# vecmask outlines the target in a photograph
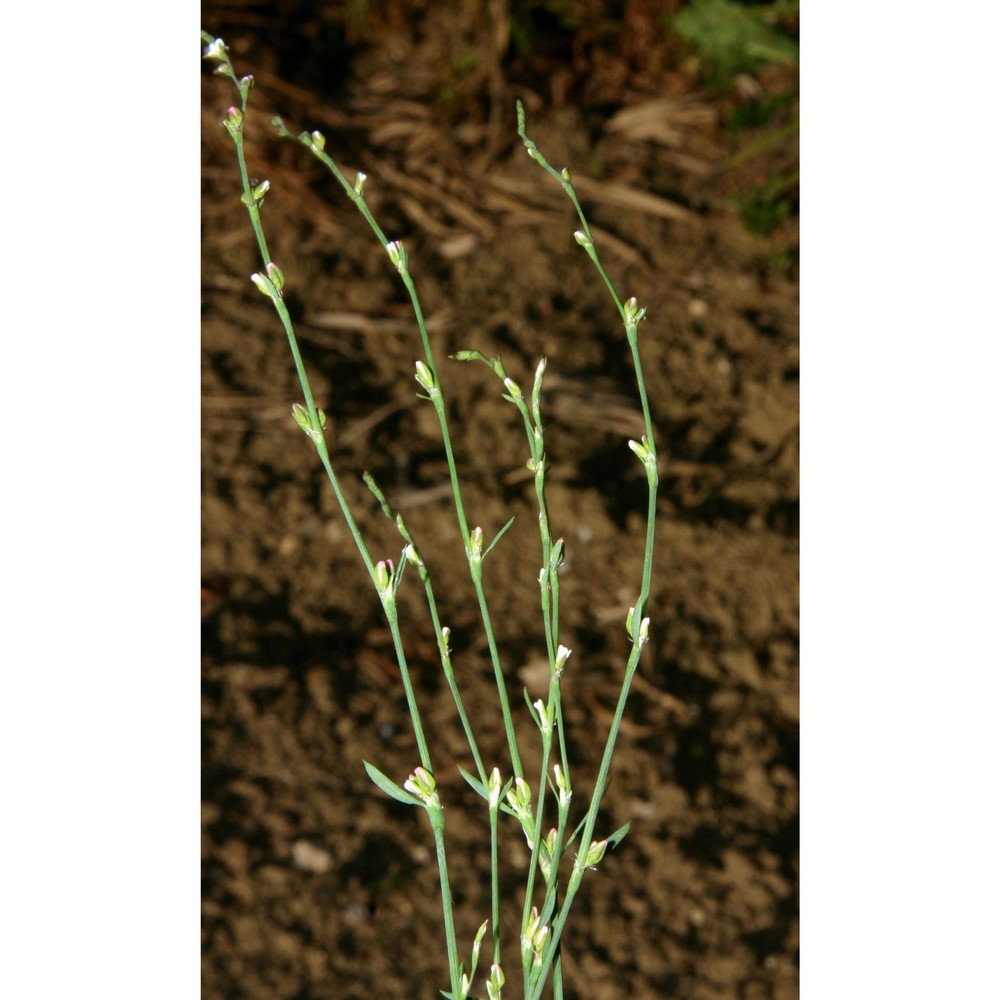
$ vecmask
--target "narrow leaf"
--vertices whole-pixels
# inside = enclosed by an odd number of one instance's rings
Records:
[[[515,517],[512,517],[498,533],[482,555],[484,559],[504,534],[511,526],[514,523]]]
[[[478,795],[488,801],[489,797],[488,791],[481,781],[460,765],[457,766],[461,774],[466,781]]]
[[[525,700],[532,718],[536,725],[540,727],[541,725],[538,714],[533,703],[532,703],[530,695],[526,687],[524,689],[524,694]]]
[[[366,761],[362,761],[366,771],[373,782],[386,794],[392,798],[407,805],[423,806],[420,801],[393,782],[373,765]]]
[[[624,838],[628,833],[632,822],[630,821],[616,831],[607,838],[608,844],[612,847],[616,847]]]

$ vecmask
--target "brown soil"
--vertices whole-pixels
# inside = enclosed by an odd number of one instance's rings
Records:
[[[490,537],[514,514],[518,519],[487,561],[487,583],[524,749],[537,747],[520,692],[537,697],[537,664],[544,647],[537,604],[537,534],[523,429],[486,368],[443,360],[462,347],[500,355],[512,377],[528,386],[537,358],[548,357],[545,403],[552,521],[568,547],[562,579],[562,642],[574,649],[563,687],[577,798],[589,795],[629,646],[623,623],[639,581],[646,483],[625,441],[643,431],[627,349],[613,307],[572,235],[576,217],[556,185],[523,154],[513,123],[514,97],[526,102],[530,133],[557,168],[569,164],[614,283],[649,309],[640,340],[661,457],[658,539],[650,613],[653,627],[626,714],[599,832],[633,821],[630,835],[583,884],[565,941],[566,997],[584,1000],[667,997],[714,1000],[797,997],[798,757],[798,394],[797,219],[789,218],[767,239],[746,232],[732,201],[776,165],[759,157],[725,170],[728,159],[755,136],[730,136],[720,125],[739,97],[705,94],[653,14],[671,5],[626,3],[626,31],[607,31],[601,4],[588,4],[573,30],[553,21],[523,56],[487,14],[505,4],[401,4],[351,20],[341,6],[207,3],[203,23],[231,44],[237,70],[256,74],[247,144],[251,172],[272,182],[263,218],[279,263],[341,481],[377,557],[398,558],[400,543],[359,479],[369,469],[407,520],[434,574],[461,684],[487,758],[509,773],[492,680],[449,498],[433,414],[412,380],[419,344],[402,286],[363,221],[301,146],[268,138],[267,119],[278,110],[294,130],[320,128],[340,165],[369,174],[366,197],[387,234],[404,240],[440,363],[472,520]],[[387,629],[376,597],[309,444],[288,415],[300,395],[280,325],[246,276],[258,266],[229,145],[218,123],[233,91],[206,72],[204,94],[203,996],[292,1000],[431,997],[447,986],[432,840],[422,813],[387,800],[366,777],[363,758],[401,782],[418,761]],[[485,817],[454,765],[470,766],[413,575],[401,589],[402,618],[443,792],[458,927],[463,955],[490,906]],[[504,830],[505,890],[515,899],[528,856],[512,821]]]

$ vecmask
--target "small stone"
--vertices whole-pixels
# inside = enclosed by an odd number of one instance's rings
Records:
[[[333,860],[329,852],[304,840],[299,840],[294,843],[291,849],[291,857],[293,866],[300,870],[316,874],[326,873],[332,866]]]

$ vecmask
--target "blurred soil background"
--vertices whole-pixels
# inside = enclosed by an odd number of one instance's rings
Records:
[[[631,834],[583,884],[564,943],[567,999],[678,998],[693,1000],[790,1000],[798,995],[798,189],[797,4],[631,0],[332,3],[208,0],[202,27],[229,43],[237,72],[255,75],[246,136],[251,175],[271,182],[263,217],[319,403],[329,415],[328,441],[345,489],[378,557],[398,558],[400,543],[360,480],[369,469],[406,519],[434,574],[459,678],[487,758],[509,773],[492,676],[450,503],[435,419],[412,377],[420,340],[400,281],[359,214],[304,148],[272,137],[267,122],[278,112],[293,131],[319,129],[348,177],[363,169],[369,203],[388,236],[404,240],[438,356],[471,518],[490,539],[512,514],[517,521],[486,562],[486,578],[529,770],[538,746],[520,692],[544,693],[544,644],[537,604],[538,539],[523,427],[486,368],[444,360],[459,348],[497,355],[523,387],[541,356],[549,358],[544,397],[553,529],[566,538],[561,641],[573,649],[563,686],[577,797],[589,796],[629,648],[623,620],[639,586],[646,482],[625,441],[643,432],[627,345],[613,306],[572,233],[579,223],[560,188],[526,156],[515,131],[514,99],[525,102],[529,132],[555,167],[569,166],[614,284],[649,310],[639,338],[660,450],[661,488],[649,642],[634,686],[598,834],[633,821]],[[364,774],[363,758],[401,782],[418,761],[387,629],[377,600],[310,445],[289,416],[299,391],[281,325],[247,276],[260,265],[240,195],[233,151],[219,123],[236,92],[205,67],[203,94],[203,678],[203,996],[208,1000],[392,1000],[434,996],[447,982],[433,844],[423,814],[385,799]],[[401,590],[402,620],[443,789],[461,953],[490,909],[486,815],[452,763],[470,764],[412,573]],[[505,891],[514,896],[528,861],[522,837],[511,821],[504,829]],[[520,996],[513,974],[504,996]]]

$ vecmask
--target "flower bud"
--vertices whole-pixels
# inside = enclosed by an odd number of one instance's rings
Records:
[[[552,865],[555,855],[558,832],[555,828],[551,828],[547,836],[544,838],[539,847],[539,862],[544,878],[548,881],[551,873]]]
[[[650,620],[648,616],[642,619],[639,630],[639,646],[645,645],[649,637],[649,628]]]
[[[646,309],[638,307],[637,299],[633,296],[626,301],[624,308],[626,322],[634,326],[643,320],[646,315]]]
[[[628,443],[629,448],[633,451],[640,460],[644,462],[648,459],[649,455],[648,449],[644,443],[640,443],[630,439]]]
[[[554,764],[553,767],[555,784],[558,792],[560,807],[565,808],[569,803],[572,796],[572,792],[569,786],[568,777],[563,773],[559,764]]]
[[[505,983],[505,976],[499,964],[491,964],[490,976],[487,982],[487,986],[488,1000],[500,1000],[501,996],[501,991]]]
[[[415,377],[419,385],[429,393],[433,393],[437,388],[432,374],[429,368],[423,361],[417,360],[415,363],[416,373]]]
[[[407,269],[407,264],[408,258],[402,242],[397,240],[386,244],[385,248],[393,264],[402,275]]]
[[[594,868],[603,858],[607,848],[608,842],[606,839],[599,841],[593,841],[590,846],[587,852],[584,863],[585,867],[590,868]]]
[[[308,410],[305,406],[299,403],[295,403],[292,407],[292,414],[294,419],[297,424],[313,441],[318,443],[322,438],[321,434],[314,429]],[[316,413],[320,426],[320,430],[325,429],[326,425],[326,416],[323,410],[317,408]]]
[[[267,264],[266,269],[268,277],[276,290],[280,293],[284,285],[285,281],[284,275],[278,266],[272,261]]]
[[[252,189],[252,198],[255,204],[262,204],[265,196],[269,189],[270,185],[270,181],[266,179]]]
[[[467,548],[467,552],[471,560],[476,561],[480,561],[482,557],[483,537],[483,533],[482,528],[477,526],[470,534]]]
[[[227,112],[227,115],[222,124],[223,124],[230,136],[234,138],[241,133],[244,121],[244,116],[241,110],[235,107],[230,107]]]
[[[572,651],[563,645],[559,645],[557,650],[555,666],[555,672],[557,677],[562,674],[566,663]]]
[[[256,272],[250,275],[251,280],[261,293],[267,296],[273,300],[280,297],[278,292],[267,278],[259,273]]]
[[[436,798],[436,783],[432,775],[419,765],[404,783],[403,787],[428,804]]]
[[[392,579],[393,565],[391,560],[379,561],[375,568],[375,572],[374,579],[376,586],[380,593],[385,594],[389,592]]]
[[[504,379],[504,384],[513,400],[518,401],[523,399],[523,392],[515,381],[508,377]]]
[[[206,47],[203,52],[203,59],[223,62],[228,61],[228,48],[221,38],[214,38]]]

